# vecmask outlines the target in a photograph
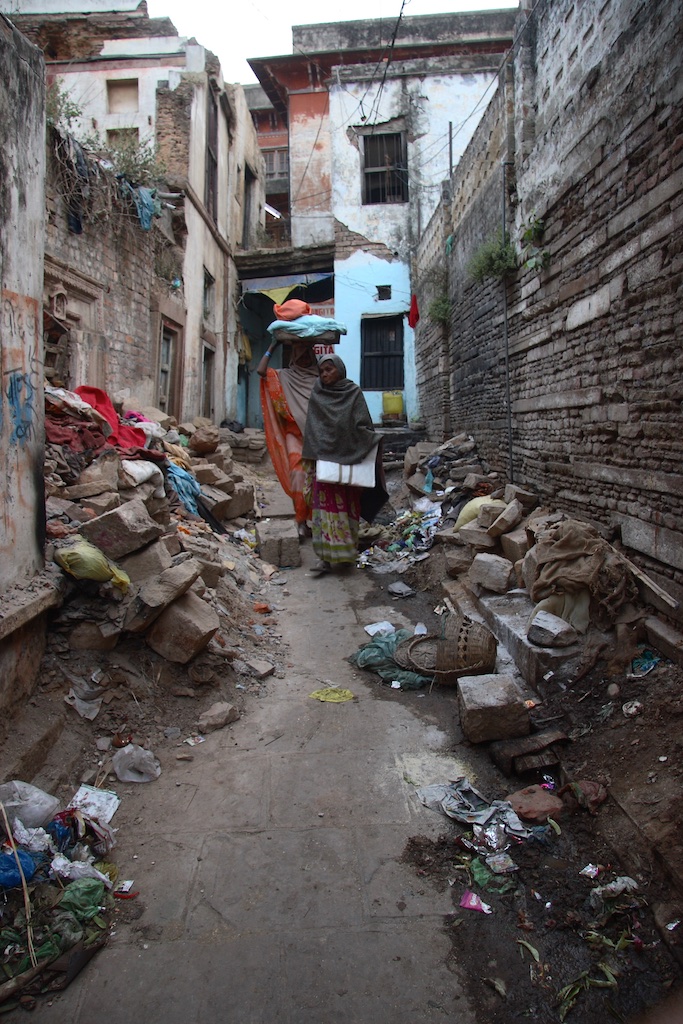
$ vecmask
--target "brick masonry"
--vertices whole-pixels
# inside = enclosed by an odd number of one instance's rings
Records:
[[[451,181],[452,251],[445,259],[452,305],[449,382],[452,429],[469,429],[492,468],[506,473],[509,465],[505,368],[505,302],[507,306],[513,467],[516,482],[528,484],[548,502],[624,538],[641,565],[681,584],[683,568],[663,555],[662,532],[680,546],[683,520],[681,336],[683,332],[683,103],[683,2],[642,4],[634,0],[589,0],[585,3],[542,0],[533,10],[510,65]],[[545,222],[542,245],[551,255],[547,271],[518,269],[504,285],[490,278],[478,285],[467,274],[467,263],[480,244],[502,228],[503,159],[512,161],[506,168],[506,219],[519,253],[521,232],[533,213]],[[421,410],[436,440],[439,414],[425,351],[433,344],[421,321],[417,336]],[[430,262],[423,246],[418,256],[418,275]]]

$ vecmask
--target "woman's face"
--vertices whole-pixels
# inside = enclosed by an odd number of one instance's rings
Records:
[[[334,363],[328,360],[321,363],[319,368],[320,380],[323,386],[329,386],[341,379],[341,371],[336,367]]]
[[[316,362],[313,346],[309,344],[298,344],[294,343],[292,347],[290,362],[289,366],[296,366],[304,368],[308,368],[314,366]]]

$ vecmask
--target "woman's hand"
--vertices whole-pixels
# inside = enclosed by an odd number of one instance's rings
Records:
[[[276,338],[270,344],[260,361],[256,369],[257,374],[262,377],[266,377],[269,361],[271,356],[280,343]]]

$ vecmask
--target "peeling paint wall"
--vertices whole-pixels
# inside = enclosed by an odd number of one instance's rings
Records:
[[[2,484],[0,531],[0,589],[4,591],[23,578],[30,577],[42,567],[44,531],[44,494],[43,479],[44,417],[42,350],[42,308],[45,156],[44,135],[44,65],[41,53],[0,15],[0,64],[5,71],[0,89],[0,270],[2,287],[0,427],[0,477]]]
[[[331,209],[331,143],[330,130],[335,126],[330,121],[327,91],[290,95],[289,120],[290,158],[290,187],[293,247],[300,247],[328,243],[334,239],[334,224]]]

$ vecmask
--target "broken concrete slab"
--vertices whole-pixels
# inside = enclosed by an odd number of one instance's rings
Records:
[[[290,520],[270,520],[257,522],[255,529],[257,542],[261,559],[275,566],[284,567],[297,567],[301,565],[300,544],[296,524]]]
[[[109,557],[116,560],[144,546],[159,537],[163,532],[162,527],[151,518],[143,501],[138,499],[123,504],[81,526],[80,533]]]
[[[170,661],[181,664],[186,664],[207,645],[218,629],[220,624],[217,614],[202,598],[191,592],[187,592],[162,612],[145,636],[146,642],[156,653]]]
[[[496,765],[507,775],[511,775],[517,769],[516,760],[547,750],[557,744],[570,742],[568,736],[562,731],[558,729],[546,729],[527,736],[513,739],[492,742],[488,749],[491,757]]]
[[[489,535],[497,538],[513,529],[521,522],[524,517],[524,510],[522,504],[515,499],[507,505],[503,511],[488,528]]]
[[[562,648],[579,642],[579,637],[576,631],[570,624],[560,617],[544,610],[537,613],[529,627],[528,634],[529,641],[541,647]]]
[[[200,576],[207,588],[215,589],[220,579],[225,574],[226,569],[221,562],[205,559],[198,555],[197,560],[201,567],[200,572]]]
[[[189,558],[164,570],[156,577],[148,579],[131,599],[124,622],[124,627],[128,632],[139,633],[144,632],[172,602],[176,601],[188,591],[200,574],[201,565],[195,558]]]
[[[149,578],[158,576],[172,565],[172,556],[163,538],[156,540],[135,552],[119,560],[119,565],[127,574],[132,582],[137,583]]]
[[[521,694],[512,677],[504,673],[461,677],[458,681],[458,700],[461,727],[467,739],[473,743],[513,738],[529,734],[530,728],[529,714]]]
[[[226,518],[231,506],[232,496],[228,494],[223,490],[208,484],[203,484],[201,491],[201,496],[206,506],[214,517],[219,520]]]
[[[678,630],[652,615],[645,620],[645,625],[648,641],[654,647],[672,661],[679,665],[683,665],[683,634]]]
[[[476,525],[487,530],[498,518],[501,514],[502,509],[506,506],[501,506],[500,502],[494,503],[487,503],[480,506],[477,516]]]
[[[501,594],[505,593],[515,584],[514,565],[507,559],[498,555],[485,552],[476,555],[469,569],[469,582],[478,584],[487,590]]]
[[[228,724],[238,720],[240,716],[239,712],[235,706],[227,702],[216,702],[200,716],[197,726],[199,732],[205,734],[224,728]]]

